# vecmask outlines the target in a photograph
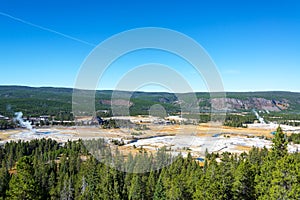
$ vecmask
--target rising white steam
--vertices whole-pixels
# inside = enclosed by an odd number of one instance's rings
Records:
[[[34,131],[33,130],[31,123],[28,121],[24,121],[22,117],[23,115],[23,113],[21,112],[16,112],[15,114],[16,118],[15,116],[14,121],[17,121],[20,125],[21,127],[29,129],[30,131]]]
[[[266,124],[263,118],[259,116],[260,115],[256,112],[258,111],[255,111],[254,109],[252,110],[261,124]]]

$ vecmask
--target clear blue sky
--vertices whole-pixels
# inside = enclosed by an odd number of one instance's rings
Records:
[[[22,1],[9,0],[0,2],[0,85],[56,86],[65,87],[73,87],[78,72],[83,61],[94,47],[88,43],[96,45],[111,36],[125,30],[142,27],[162,27],[172,29],[183,33],[193,38],[205,48],[215,62],[222,77],[226,91],[248,91],[275,90],[300,91],[300,2],[296,0],[278,1],[274,0],[264,1],[198,0],[191,1],[151,0],[143,0],[72,1],[34,1],[30,0]],[[200,91],[206,91],[205,86],[198,79],[193,77],[193,72],[187,64],[180,59],[166,53],[151,50],[138,52],[119,59],[103,78],[99,85],[99,89],[111,89],[121,75],[136,65],[151,62],[158,62],[172,66],[189,80],[194,89]],[[78,41],[61,35],[64,34],[83,41]]]

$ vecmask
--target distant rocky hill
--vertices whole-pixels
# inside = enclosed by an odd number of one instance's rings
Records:
[[[299,113],[300,111],[300,93],[287,92],[279,91],[271,91],[269,92],[248,92],[236,93],[228,92],[226,96],[227,96],[227,101],[228,109],[233,109],[238,110],[243,109],[248,110],[253,109],[270,111]]]
[[[228,111],[251,110],[254,109],[259,110],[270,111],[274,111],[278,112],[281,111],[288,110],[290,106],[289,101],[286,99],[279,99],[281,100],[275,99],[269,99],[258,97],[248,97],[247,99],[227,98],[221,98],[223,99],[218,98],[214,98],[209,100],[210,103],[214,103],[214,105],[218,106],[218,102],[225,101]]]
[[[26,115],[30,115],[32,116],[45,114],[52,115],[56,115],[62,112],[72,112],[72,95],[73,89],[69,88],[63,88],[41,87],[42,88],[19,86],[0,86],[0,115],[12,116],[15,111],[22,111]],[[197,97],[200,110],[204,112],[210,110],[212,104],[218,108],[219,103],[223,101],[227,104],[228,111],[236,112],[243,111],[251,111],[252,109],[261,110],[268,112],[283,112],[300,113],[300,93],[273,91],[268,92],[230,92],[226,93],[226,98],[210,98],[209,93],[200,92],[195,94]],[[161,92],[136,92],[118,91],[118,99],[114,99],[111,103],[111,98],[113,91],[108,90],[104,91],[96,91],[96,104],[95,106],[97,110],[110,110],[110,104],[122,106],[126,105],[130,107],[130,111],[132,115],[141,114],[148,114],[150,107],[154,104],[160,104],[165,108],[168,113],[175,113],[180,111],[180,106],[183,104],[188,102],[180,102],[177,97],[179,95],[189,96],[189,93],[185,94],[176,94]],[[122,98],[129,95],[131,96],[130,101]]]

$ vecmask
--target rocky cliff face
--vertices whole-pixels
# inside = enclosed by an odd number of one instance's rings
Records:
[[[228,111],[248,110],[255,109],[259,110],[274,111],[279,111],[283,110],[288,109],[289,105],[288,101],[284,99],[279,101],[280,100],[270,100],[263,98],[254,97],[250,97],[246,99],[226,98],[214,98],[209,100],[214,109],[221,110],[224,104]]]

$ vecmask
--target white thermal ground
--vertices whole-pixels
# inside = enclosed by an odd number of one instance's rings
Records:
[[[222,135],[222,134],[217,137],[203,136],[160,136],[144,139],[140,139],[124,146],[130,147],[134,146],[138,148],[142,146],[143,148],[151,150],[157,150],[157,149],[165,146],[175,152],[180,152],[185,156],[187,151],[189,149],[193,156],[203,156],[206,149],[210,152],[223,152],[242,153],[246,149],[250,147],[271,148],[272,143],[271,140],[267,140],[256,137],[251,138],[236,136],[231,134],[229,138]],[[103,133],[99,133],[92,135],[79,135],[73,130],[47,129],[38,129],[33,131],[27,130],[23,130],[22,132],[11,135],[9,139],[5,141],[0,141],[0,144],[12,140],[23,140],[28,141],[33,139],[50,138],[58,141],[59,142],[65,142],[69,140],[77,140],[81,138],[85,140],[89,139],[100,138],[102,137],[107,139],[111,138],[116,139],[121,139],[122,134],[116,132]],[[254,128],[275,130],[279,126],[276,124],[251,124],[247,127]],[[300,133],[300,127],[290,127],[292,126],[281,125],[281,128],[286,132]],[[300,150],[300,144],[288,144],[288,152],[295,152]],[[126,143],[130,141],[124,139]],[[116,134],[120,136],[117,138]]]
[[[190,137],[186,138],[173,136],[165,136],[153,138],[145,139],[141,139],[135,142],[125,145],[127,146],[131,146],[135,145],[135,147],[142,147],[146,149],[152,150],[156,150],[156,149],[164,146],[169,147],[173,150],[180,150],[184,148],[188,148],[191,150],[192,154],[196,154],[203,155],[206,149],[208,149],[208,152],[226,152],[226,151],[234,153],[242,153],[243,151],[236,148],[237,146],[248,147],[256,147],[263,148],[264,146],[267,148],[271,148],[272,142],[268,140],[256,138],[250,138],[234,137],[226,138],[222,136],[216,137]],[[288,144],[288,152],[296,152],[298,148],[300,151],[300,145],[292,145]]]
[[[69,140],[75,140],[79,139],[79,138],[70,133],[71,134],[66,134],[65,131],[62,134],[60,131],[56,130],[48,129],[50,130],[41,129],[43,130],[35,129],[34,131],[24,130],[24,131],[10,136],[11,139],[14,140],[22,140],[27,141],[35,139],[50,138],[56,140],[60,142],[65,142]]]

